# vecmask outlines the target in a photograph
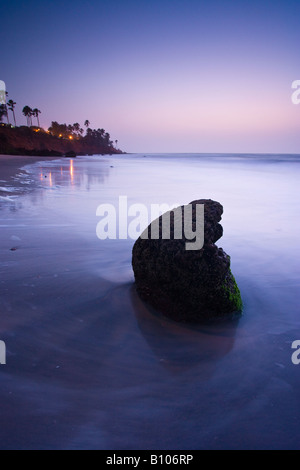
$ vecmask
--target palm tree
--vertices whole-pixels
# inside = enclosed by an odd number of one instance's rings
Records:
[[[86,120],[84,124],[84,127],[85,125],[88,129],[90,125],[90,124],[89,120]]]
[[[41,111],[38,109],[36,108],[32,110],[31,114],[37,118],[38,126],[40,128],[39,114],[41,114]]]
[[[31,124],[32,126],[32,121],[31,117],[33,112],[31,108],[29,106],[25,106],[22,111],[23,115],[27,118],[27,125],[29,128]]]
[[[73,135],[73,134],[75,130],[74,125],[68,125],[67,128],[68,133],[72,135]]]
[[[15,102],[11,99],[7,102],[8,108],[11,112],[12,111],[15,125],[16,128],[16,120],[15,113],[14,109],[15,109],[16,102]]]
[[[80,133],[80,124],[78,123],[74,123],[73,126],[74,131],[77,135],[77,137]]]

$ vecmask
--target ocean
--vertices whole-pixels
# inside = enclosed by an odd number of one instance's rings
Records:
[[[13,188],[5,188],[7,196],[0,199],[0,313],[0,340],[6,342],[7,364],[0,367],[0,448],[87,449],[154,449],[158,450],[231,449],[299,449],[300,409],[299,401],[300,366],[292,362],[293,342],[300,339],[300,184],[300,155],[140,154],[131,155],[82,157],[41,162],[26,166],[26,175],[20,174],[17,178],[24,188],[19,195],[9,195]],[[151,309],[140,300],[135,291],[130,256],[135,239],[119,236],[120,198],[126,198],[129,207],[138,204],[148,208],[153,204],[183,205],[197,199],[214,199],[224,206],[222,223],[225,235],[216,243],[231,256],[231,267],[241,291],[244,305],[242,318],[212,325],[177,324]],[[105,204],[116,208],[116,239],[99,240],[96,233],[98,222],[97,209]]]

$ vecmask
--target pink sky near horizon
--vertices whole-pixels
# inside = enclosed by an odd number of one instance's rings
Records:
[[[289,2],[265,0],[249,2],[242,0],[235,2],[192,0],[155,0],[151,3],[134,0],[94,1],[66,0],[65,9],[58,14],[55,3],[47,0],[38,4],[31,0],[24,4],[18,0],[12,0],[0,9],[3,19],[3,34],[8,45],[4,50],[1,77],[6,83],[9,94],[17,103],[16,114],[19,125],[27,123],[21,111],[24,106],[38,107],[42,112],[40,119],[43,127],[48,128],[53,120],[68,123],[90,121],[92,128],[105,128],[125,152],[229,152],[300,153],[300,106],[292,103],[292,82],[300,78],[300,60],[297,48],[300,38],[298,20],[300,13],[300,2],[293,0]],[[35,26],[35,37],[28,36],[28,26]]]

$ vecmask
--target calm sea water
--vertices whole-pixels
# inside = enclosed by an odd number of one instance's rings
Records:
[[[7,366],[0,366],[0,448],[199,449],[221,449],[300,448],[300,367],[292,363],[292,342],[300,339],[300,184],[300,156],[279,155],[146,155],[83,157],[39,163],[27,167],[28,177],[21,177],[26,191],[22,196],[0,199],[0,313],[0,338],[7,344]],[[177,324],[152,311],[140,301],[134,290],[131,260],[132,240],[100,240],[96,237],[97,207],[105,202],[118,206],[119,196],[127,196],[129,204],[142,203],[149,207],[153,203],[185,204],[200,198],[212,198],[222,203],[224,236],[218,243],[232,258],[232,270],[241,289],[245,313],[238,322],[204,327]],[[29,191],[29,182],[36,188]]]

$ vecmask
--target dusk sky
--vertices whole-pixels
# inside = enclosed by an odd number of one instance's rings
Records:
[[[255,0],[249,1],[183,0],[89,0],[41,1],[1,0],[0,7],[1,29],[1,58],[0,79],[5,81],[10,97],[17,102],[17,124],[26,124],[22,109],[26,105],[41,109],[41,125],[48,128],[53,119],[63,123],[83,122],[88,118],[93,128],[105,128],[126,152],[233,152],[300,153],[300,105],[291,104],[292,82],[300,79],[300,1]]]

